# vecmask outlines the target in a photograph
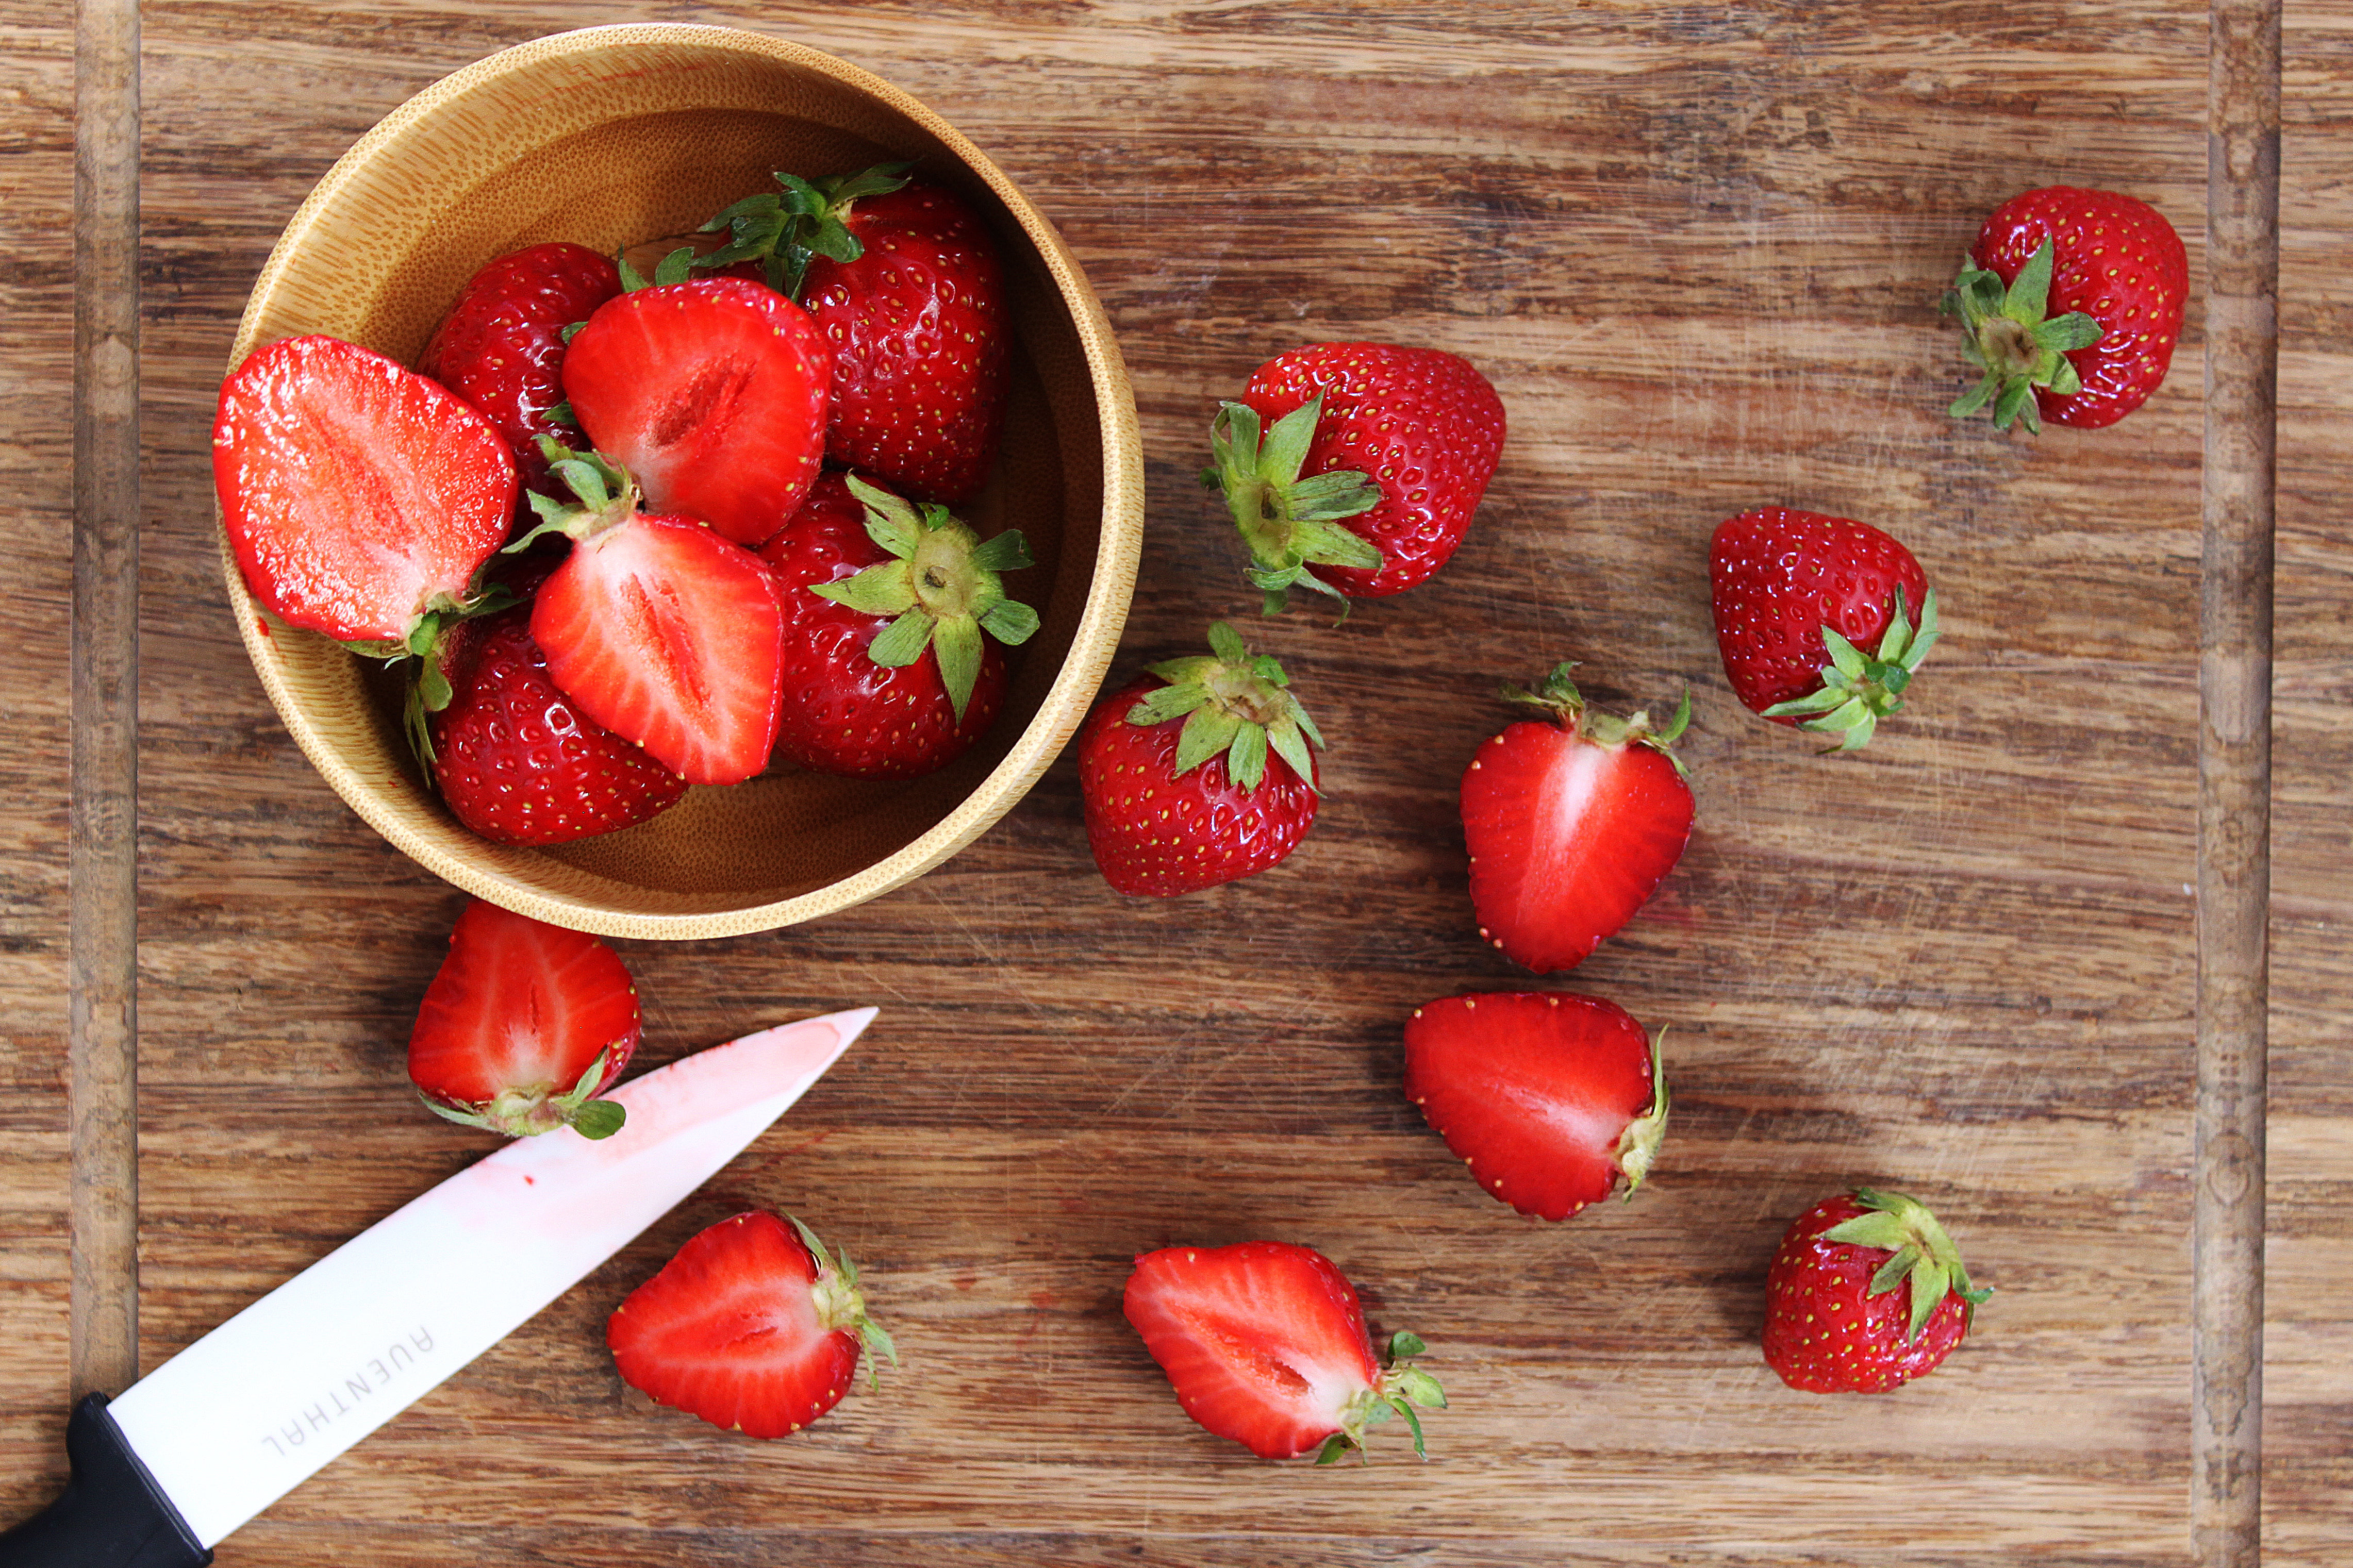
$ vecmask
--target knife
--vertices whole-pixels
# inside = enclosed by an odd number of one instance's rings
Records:
[[[0,1536],[0,1568],[203,1568],[217,1542],[528,1320],[669,1211],[764,1131],[831,1066],[877,1015],[870,1006],[770,1028],[691,1055],[619,1086],[606,1096],[627,1108],[625,1124],[608,1139],[591,1142],[567,1128],[511,1143],[432,1188],[181,1351],[111,1403],[93,1393],[73,1410],[66,1436],[72,1477],[47,1510]]]

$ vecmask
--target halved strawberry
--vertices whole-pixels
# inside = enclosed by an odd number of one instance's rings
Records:
[[[574,416],[595,447],[634,472],[652,510],[702,519],[729,540],[754,547],[776,533],[801,503],[820,468],[832,354],[805,310],[764,285],[737,279],[704,279],[631,289],[602,305],[568,343],[563,366],[563,384]]]
[[[1170,1247],[1139,1256],[1123,1298],[1124,1313],[1171,1382],[1186,1412],[1209,1432],[1241,1443],[1262,1458],[1287,1458],[1320,1446],[1319,1463],[1331,1463],[1350,1448],[1361,1448],[1366,1430],[1396,1414],[1407,1418],[1418,1453],[1425,1453],[1421,1426],[1413,1406],[1444,1407],[1444,1394],[1436,1379],[1406,1361],[1426,1348],[1416,1335],[1402,1331],[1391,1336],[1387,1355],[1377,1360],[1353,1286],[1327,1258],[1303,1245],[1254,1240],[1218,1248]]]
[[[329,336],[282,339],[255,351],[222,383],[214,430],[213,466],[225,529],[248,590],[289,625],[315,630],[376,658],[426,653],[444,623],[479,608],[475,574],[505,537],[517,492],[516,468],[503,439],[478,413],[445,388],[378,353]]]
[[[718,1223],[690,1239],[660,1271],[629,1295],[608,1319],[607,1342],[621,1377],[656,1400],[727,1429],[766,1439],[797,1432],[838,1404],[854,1378],[862,1350],[897,1362],[890,1335],[868,1318],[856,1268],[845,1252],[829,1258],[822,1241],[800,1220],[754,1210]]]
[[[1664,1133],[1669,1100],[1656,1043],[1625,1010],[1601,998],[1558,993],[1458,994],[1418,1007],[1406,1026],[1405,1094],[1468,1167],[1481,1187],[1520,1212],[1557,1222],[1608,1195],[1622,1179],[1628,1197],[1645,1179]]]
[[[572,488],[582,504],[569,509],[534,493],[543,525],[513,549],[552,531],[572,538],[574,551],[534,595],[530,628],[555,684],[593,718],[694,784],[724,784],[752,777],[765,766],[775,739],[779,710],[783,625],[775,579],[757,557],[691,518],[638,512],[638,491],[629,473],[596,455],[554,449],[551,471]]]
[[[1694,815],[1694,797],[1669,747],[1689,723],[1689,692],[1666,727],[1654,729],[1646,711],[1624,719],[1588,710],[1564,662],[1532,693],[1506,684],[1505,699],[1546,710],[1552,721],[1514,723],[1482,745],[1462,777],[1461,816],[1470,859],[1470,889],[1481,936],[1514,961],[1542,974],[1576,965],[1632,917],[1681,858]]]
[[[623,1107],[596,1098],[624,1070],[641,1037],[640,1010],[631,977],[619,958],[600,940],[476,900],[462,911],[451,933],[450,950],[423,997],[409,1045],[408,1073],[427,1106],[449,1120],[513,1136],[538,1134],[566,1124],[591,1139],[607,1136],[624,1124]]]

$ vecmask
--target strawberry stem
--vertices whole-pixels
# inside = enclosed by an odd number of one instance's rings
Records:
[[[1173,771],[1180,775],[1217,756],[1224,755],[1229,777],[1245,793],[1254,792],[1264,779],[1269,751],[1281,757],[1301,781],[1314,790],[1317,782],[1309,747],[1323,748],[1325,742],[1310,717],[1288,689],[1288,678],[1272,656],[1253,656],[1229,624],[1219,622],[1208,628],[1212,655],[1166,660],[1147,668],[1167,684],[1142,697],[1126,715],[1127,722],[1145,727],[1184,717]]]
[[[2104,332],[2095,319],[2081,310],[2046,320],[2055,255],[2054,241],[2047,236],[2006,288],[1998,274],[1966,260],[1939,304],[1941,313],[1958,317],[1965,333],[1964,354],[1983,375],[1978,384],[1949,405],[1952,417],[1967,417],[1991,404],[1996,428],[2007,429],[2021,418],[2031,433],[2039,434],[2042,426],[2034,393],[2040,388],[2064,396],[2081,391],[2080,374],[2066,354],[2098,342]]]
[[[899,162],[813,181],[781,172],[773,174],[783,193],[761,193],[733,204],[702,225],[699,232],[729,231],[728,242],[691,260],[691,266],[713,269],[753,259],[760,262],[769,286],[798,302],[809,263],[818,256],[841,263],[855,261],[863,254],[863,244],[847,226],[846,217],[859,198],[896,191],[908,184],[913,162]]]
[[[1801,716],[1799,728],[1842,736],[1831,752],[1861,750],[1873,737],[1878,719],[1900,710],[1914,673],[1940,636],[1936,592],[1930,589],[1924,597],[1916,627],[1909,617],[1902,587],[1894,589],[1892,611],[1877,653],[1867,656],[1833,627],[1826,625],[1821,629],[1830,663],[1820,669],[1822,687],[1809,696],[1772,705],[1762,710],[1764,717]]]
[[[1822,1240],[1889,1251],[1890,1255],[1866,1288],[1866,1295],[1878,1296],[1909,1283],[1905,1339],[1914,1342],[1949,1292],[1960,1295],[1966,1321],[1973,1320],[1974,1308],[1990,1296],[1991,1290],[1972,1286],[1951,1237],[1925,1205],[1906,1195],[1859,1188],[1853,1200],[1867,1211],[1820,1233]]]
[[[1369,510],[1383,499],[1367,474],[1349,468],[1301,477],[1323,408],[1320,395],[1264,428],[1259,412],[1244,403],[1223,401],[1211,426],[1212,464],[1201,473],[1204,488],[1221,491],[1252,559],[1244,574],[1264,594],[1263,614],[1279,614],[1287,605],[1287,589],[1296,586],[1324,594],[1345,604],[1345,595],[1308,570],[1314,563],[1377,571],[1385,561],[1381,551],[1339,521]]]

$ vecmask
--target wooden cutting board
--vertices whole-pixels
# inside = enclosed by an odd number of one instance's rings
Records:
[[[1956,349],[1933,306],[1985,210],[2028,184],[2127,190],[2163,209],[2207,261],[2207,8],[2121,0],[2003,14],[1979,5],[148,5],[142,17],[137,1352],[143,1369],[484,1149],[422,1112],[402,1072],[408,1024],[461,901],[362,826],[315,777],[263,700],[221,607],[211,521],[208,416],[245,292],[280,227],[333,159],[379,116],[460,64],[540,33],[608,20],[721,21],[844,55],[911,90],[970,135],[1061,226],[1105,301],[1138,387],[1152,489],[1144,575],[1119,669],[1190,647],[1229,616],[1283,662],[1331,741],[1327,800],[1313,836],[1282,868],[1165,904],[1112,894],[1092,869],[1068,757],[979,844],[913,888],[802,928],[694,946],[628,944],[656,1064],[759,1025],[867,1001],[875,1029],[780,1128],[631,1249],[220,1549],[222,1564],[2189,1563],[2202,300],[2164,390],[2109,431],[1996,434],[1942,412],[1960,389]],[[2353,4],[2293,9],[2282,205],[2268,1414],[2263,1432],[2268,1558],[2353,1558],[2353,675],[2342,636],[2353,504]],[[1565,659],[1620,707],[1692,691],[1699,826],[1651,905],[1590,962],[1546,984],[1609,997],[1667,1029],[1676,1120],[1651,1186],[1547,1227],[1475,1190],[1398,1092],[1400,1025],[1418,1003],[1535,984],[1475,939],[1453,791],[1472,747],[1505,720],[1491,689]],[[0,120],[15,178],[0,352],[1,578],[16,631],[0,774],[0,1521],[28,1512],[62,1481],[69,1398],[67,1034],[74,212],[70,20],[41,5],[1,5]],[[1490,375],[1512,435],[1480,523],[1454,563],[1411,595],[1264,622],[1219,509],[1197,489],[1209,415],[1262,358],[1304,340],[1385,338],[1446,348]],[[1195,1427],[1118,1310],[1139,1249],[1258,1237],[1302,1241],[1356,1281],[1377,1331],[1410,1327],[1452,1407],[1430,1420],[1431,1461],[1270,1466]],[[742,1206],[791,1209],[848,1247],[905,1363],[807,1434],[765,1446],[652,1406],[618,1383],[600,1344],[614,1303],[695,1229]],[[1908,710],[1859,758],[1830,759],[1731,700],[1712,647],[1704,552],[1715,524],[1752,504],[1780,503],[1868,519],[1905,539],[1942,591],[1947,631]],[[1791,1216],[1828,1192],[1869,1182],[1932,1204],[1996,1292],[1974,1337],[1935,1377],[1877,1399],[1801,1396],[1757,1352],[1768,1255]]]

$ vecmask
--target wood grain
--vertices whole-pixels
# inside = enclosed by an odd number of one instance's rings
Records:
[[[2040,439],[1953,425],[1940,412],[1962,381],[1933,303],[1980,216],[2027,183],[2131,190],[2168,214],[2209,267],[2204,5],[2093,0],[2027,25],[1977,6],[991,2],[679,7],[680,19],[735,22],[843,54],[923,98],[995,158],[1056,221],[1105,298],[1142,404],[1152,506],[1142,587],[1118,672],[1198,642],[1204,624],[1251,616],[1228,528],[1191,476],[1217,400],[1261,358],[1311,337],[1380,336],[1451,348],[1496,381],[1514,421],[1478,530],[1439,579],[1345,626],[1299,614],[1245,632],[1280,656],[1335,743],[1323,817],[1298,855],[1252,881],[1165,905],[1122,900],[1103,886],[1066,757],[1020,806],[964,854],[907,889],[805,928],[691,946],[622,943],[649,1007],[649,1062],[807,1011],[882,1005],[878,1026],[773,1136],[575,1292],[222,1547],[220,1562],[375,1563],[2186,1563],[2192,1561],[2192,1208],[2198,1037],[2201,472],[2194,301],[2174,376],[2146,409],[2105,431]],[[408,1022],[460,901],[362,827],[311,773],[269,710],[221,608],[211,552],[206,428],[237,313],[302,194],[354,137],[419,86],[510,41],[642,8],[524,1],[148,5],[144,11],[141,713],[142,1361],[149,1366],[483,1146],[417,1113],[399,1069]],[[2353,1552],[2353,8],[2295,7],[2284,41],[2271,1238],[2261,1518],[2272,1562],[2332,1564]],[[1694,691],[1700,808],[1692,848],[1658,900],[1591,962],[1551,982],[1665,1024],[1680,1097],[1655,1184],[1631,1204],[1548,1228],[1517,1220],[1465,1182],[1396,1090],[1406,1013],[1436,994],[1531,984],[1472,935],[1452,794],[1462,759],[1504,717],[1484,693],[1573,656],[1609,701]],[[1431,1464],[1389,1452],[1364,1471],[1265,1466],[1180,1413],[1116,1310],[1134,1250],[1176,1240],[1306,1240],[1356,1279],[1377,1325],[1430,1340],[1454,1407],[1433,1419]],[[765,1447],[651,1409],[620,1385],[597,1344],[605,1313],[698,1225],[754,1202],[802,1213],[867,1268],[907,1364],[807,1433]],[[1704,547],[1720,517],[1767,500],[1848,512],[1905,538],[1939,584],[1950,627],[1912,709],[1862,758],[1831,763],[1735,703],[1707,626]],[[64,1405],[62,702],[1,710],[1,816],[24,889],[1,964],[9,1267],[0,1357],[0,1518],[53,1488]],[[1835,1187],[1872,1181],[1937,1205],[1996,1297],[1943,1372],[1883,1401],[1799,1398],[1756,1358],[1764,1261],[1789,1216]],[[11,395],[0,462],[28,479],[35,543],[0,543],[19,624],[60,620],[64,432]],[[58,34],[40,7],[8,13],[29,162],[59,175]],[[37,268],[0,274],[12,365],[63,367]],[[1935,1500],[1918,1533],[1877,1523],[1888,1498]]]

